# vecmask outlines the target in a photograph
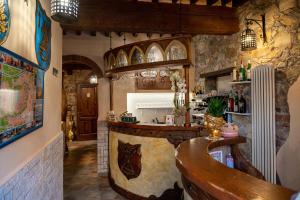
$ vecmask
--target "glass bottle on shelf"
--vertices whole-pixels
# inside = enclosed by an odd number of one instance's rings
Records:
[[[234,66],[232,74],[232,81],[234,82],[238,80],[237,76],[238,72],[236,64],[236,62],[234,62]]]
[[[234,92],[230,91],[228,101],[228,111],[230,112],[234,112],[234,102],[233,93]]]
[[[243,96],[244,95],[241,95],[239,101],[239,112],[242,113],[246,113],[246,101]]]
[[[250,60],[248,60],[247,73],[247,80],[250,81],[251,79],[251,70],[252,66]]]
[[[236,92],[234,96],[234,112],[239,112],[239,102],[238,93]]]
[[[246,73],[243,63],[242,59],[241,62],[241,66],[239,72],[239,81],[245,81],[246,79]]]

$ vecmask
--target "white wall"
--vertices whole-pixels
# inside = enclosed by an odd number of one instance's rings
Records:
[[[61,72],[62,56],[62,32],[59,24],[52,22],[52,55],[51,64],[45,75],[45,94],[44,117],[44,126],[36,131],[28,135],[5,147],[0,150],[0,185],[6,181],[11,177],[57,136],[60,134],[61,102],[61,73],[56,77],[51,74],[53,66]],[[18,54],[35,63],[37,63],[34,44],[35,44],[35,0],[28,1],[28,5],[22,0],[9,0],[11,16],[11,27],[9,36],[7,40],[3,45],[6,48]],[[50,16],[50,1],[41,1],[43,8],[47,11],[47,15]]]

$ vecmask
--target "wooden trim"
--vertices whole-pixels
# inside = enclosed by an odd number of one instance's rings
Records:
[[[126,198],[130,200],[149,200],[149,198],[143,197],[132,193],[120,187],[116,184],[114,180],[111,176],[111,175],[109,171],[109,182],[112,189],[119,194]]]
[[[203,78],[215,78],[224,76],[229,75],[232,73],[233,67],[228,67],[230,68],[226,68],[221,70],[210,72],[200,74],[200,77]]]
[[[170,189],[168,189],[159,197],[154,196],[156,195],[152,195],[148,197],[144,197],[133,193],[126,190],[117,185],[114,180],[111,176],[111,174],[109,171],[109,177],[108,175],[110,185],[113,190],[124,197],[130,200],[181,200],[182,198],[183,193],[183,189],[179,188],[177,183],[174,184],[174,188]]]
[[[195,127],[188,127],[166,126],[158,126],[152,125],[154,126],[146,125],[140,125],[118,122],[110,122],[108,126],[110,131],[114,131],[120,133],[129,135],[145,137],[160,138],[166,138],[169,142],[169,143],[173,144],[175,148],[182,142],[190,139],[207,135],[207,134],[203,129],[203,128],[199,126]]]
[[[190,92],[189,85],[190,84],[189,81],[189,67],[190,67],[189,65],[185,65],[184,68],[185,79],[186,83],[186,87],[187,93],[185,95],[185,104],[188,105],[189,105],[190,100],[189,93]],[[185,118],[185,127],[189,127],[191,126],[190,115],[190,111],[189,109],[186,113]]]
[[[190,5],[181,4],[157,3],[133,1],[89,0],[89,1],[80,1],[80,9],[79,18],[77,22],[70,24],[62,24],[62,28],[66,31],[89,31],[120,32],[143,33],[157,33],[166,34],[173,33],[196,34],[233,34],[239,32],[239,22],[236,13],[236,8],[230,8],[222,6],[212,6]]]
[[[160,62],[146,63],[135,65],[121,67],[109,70],[106,71],[106,75],[109,76],[110,76],[115,73],[126,72],[141,70],[153,68],[165,67],[169,67],[181,65],[189,65],[190,63],[190,61],[186,59],[182,59],[182,60],[162,61]]]

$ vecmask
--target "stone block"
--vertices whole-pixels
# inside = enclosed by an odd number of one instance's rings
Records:
[[[298,0],[280,0],[279,3],[279,8],[280,12],[284,12],[286,13],[293,9],[298,7],[299,3]]]
[[[286,32],[280,32],[275,36],[274,41],[274,47],[278,47],[282,48],[289,47],[290,49],[291,45],[291,37],[290,33]]]

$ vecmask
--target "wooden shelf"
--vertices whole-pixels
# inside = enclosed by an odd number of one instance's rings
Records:
[[[227,68],[220,70],[211,72],[200,74],[200,77],[203,78],[215,78],[224,76],[229,75],[232,73],[233,67],[229,67],[231,68]]]
[[[231,112],[227,112],[227,111],[224,113],[229,114],[237,115],[244,116],[251,116],[251,113],[245,113]]]
[[[150,63],[146,63],[134,65],[127,66],[121,67],[116,68],[109,70],[106,71],[106,75],[108,76],[115,73],[125,72],[136,71],[141,70],[158,68],[163,67],[169,67],[181,65],[182,66],[188,66],[192,63],[187,59],[183,59],[181,60],[175,60],[156,62]]]
[[[235,82],[230,82],[230,84],[251,84],[251,81],[237,81]]]

